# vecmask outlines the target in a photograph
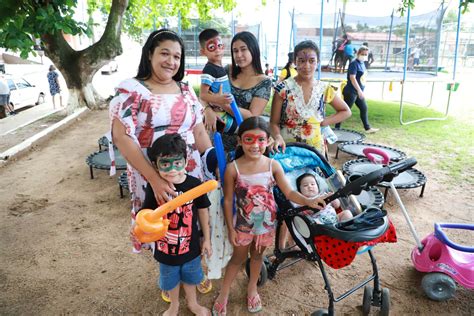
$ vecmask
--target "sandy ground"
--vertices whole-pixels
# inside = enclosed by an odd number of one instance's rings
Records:
[[[97,140],[108,129],[107,112],[89,112],[66,131],[61,132],[44,144],[34,148],[26,155],[0,169],[0,176],[4,184],[1,188],[0,227],[0,314],[8,315],[25,314],[155,314],[164,311],[167,306],[160,298],[156,282],[157,274],[155,262],[149,253],[133,254],[128,239],[129,217],[129,203],[126,198],[120,199],[116,177],[110,178],[106,171],[97,170],[92,181],[84,158],[98,148]],[[390,196],[386,206],[398,232],[398,242],[394,244],[380,244],[375,249],[382,285],[391,290],[392,315],[420,314],[469,315],[474,306],[474,294],[459,286],[455,298],[442,303],[430,301],[420,287],[422,275],[413,268],[410,258],[414,243],[401,213]],[[320,271],[311,262],[301,262],[278,273],[276,279],[268,282],[260,291],[264,304],[263,315],[304,315],[328,304]],[[462,184],[458,187],[441,187],[436,180],[441,174],[436,170],[424,171],[429,179],[424,198],[418,198],[419,189],[400,192],[402,197],[421,236],[425,236],[433,230],[433,222],[472,222],[473,204],[472,188]],[[334,290],[338,295],[370,271],[370,262],[367,255],[360,255],[349,267],[339,270],[328,269]],[[242,272],[233,286],[227,315],[246,315],[246,277]],[[337,314],[361,315],[362,290],[335,305]],[[221,282],[214,281],[214,289],[210,294],[200,295],[199,300],[210,308]],[[458,234],[453,236],[457,241],[472,245],[472,235]],[[185,308],[183,299],[181,309],[183,315],[191,314]],[[341,163],[350,157],[342,154],[337,163]]]

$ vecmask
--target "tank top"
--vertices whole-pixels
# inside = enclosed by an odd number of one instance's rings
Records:
[[[273,189],[275,182],[272,172],[273,158],[270,162],[269,171],[262,172],[254,174],[240,174],[236,161],[233,162],[237,173],[237,178],[235,190],[236,206],[236,230],[245,233],[256,235],[260,235],[271,232],[275,229],[276,217],[276,205],[273,193]]]

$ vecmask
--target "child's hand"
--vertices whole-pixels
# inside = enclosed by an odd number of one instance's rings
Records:
[[[142,246],[141,242],[139,241],[134,232],[134,229],[136,225],[137,224],[133,223],[130,230],[129,236],[132,243],[133,247],[137,252],[141,250]]]
[[[238,246],[237,239],[237,234],[235,230],[234,229],[230,229],[228,233],[229,240],[232,245],[234,246]]]
[[[331,203],[331,205],[334,209],[338,209],[341,205],[340,201],[338,200],[340,199],[335,199],[337,200],[333,200]]]
[[[213,132],[217,131],[216,130],[216,125],[217,117],[216,113],[212,110],[212,108],[208,106],[208,107],[205,108],[204,113],[204,125],[206,129],[207,130]]]
[[[205,256],[209,259],[211,257],[212,253],[212,249],[211,244],[209,240],[204,240],[203,244],[202,245],[202,251],[201,255],[207,255]]]
[[[215,96],[215,100],[211,103],[217,105],[224,109],[225,109],[229,107],[231,102],[232,102],[232,96],[229,94],[216,94]]]

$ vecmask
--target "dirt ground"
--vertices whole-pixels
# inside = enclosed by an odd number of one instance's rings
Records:
[[[31,314],[155,314],[164,311],[167,306],[160,298],[160,292],[156,285],[157,272],[155,262],[149,253],[133,254],[128,238],[129,218],[129,203],[126,198],[120,199],[117,178],[110,178],[106,171],[96,170],[94,179],[90,180],[88,167],[85,162],[87,155],[98,149],[97,141],[108,129],[107,111],[88,113],[66,131],[62,131],[42,145],[34,147],[28,154],[0,168],[0,176],[4,184],[1,188],[0,227],[0,315]],[[375,249],[382,285],[391,290],[392,315],[420,314],[469,315],[474,307],[474,294],[459,286],[455,298],[445,302],[432,302],[425,296],[420,286],[422,275],[413,268],[410,257],[414,244],[402,214],[390,195],[386,206],[398,231],[398,242],[394,244],[379,244]],[[311,262],[300,262],[293,266],[278,272],[276,279],[268,282],[260,291],[264,305],[263,315],[305,315],[328,304],[320,271]],[[442,187],[436,180],[442,175],[436,170],[424,170],[422,165],[417,167],[429,177],[424,198],[418,198],[419,189],[402,191],[401,196],[421,236],[425,236],[433,231],[433,222],[472,222],[473,204],[472,188],[462,183],[457,187]],[[360,255],[349,267],[339,270],[328,269],[334,290],[338,295],[371,271],[368,255]],[[246,277],[242,272],[233,286],[228,307],[228,315],[246,315]],[[335,305],[337,314],[361,315],[362,289]],[[210,308],[220,286],[220,281],[214,281],[214,289],[210,294],[200,295],[199,300]],[[453,234],[456,241],[472,245],[472,234]],[[183,298],[181,307],[182,315],[191,315],[185,308]],[[342,154],[336,164],[352,158]]]

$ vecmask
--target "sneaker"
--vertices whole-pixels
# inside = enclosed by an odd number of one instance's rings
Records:
[[[376,128],[371,128],[365,131],[365,132],[369,134],[378,132],[380,129]]]

